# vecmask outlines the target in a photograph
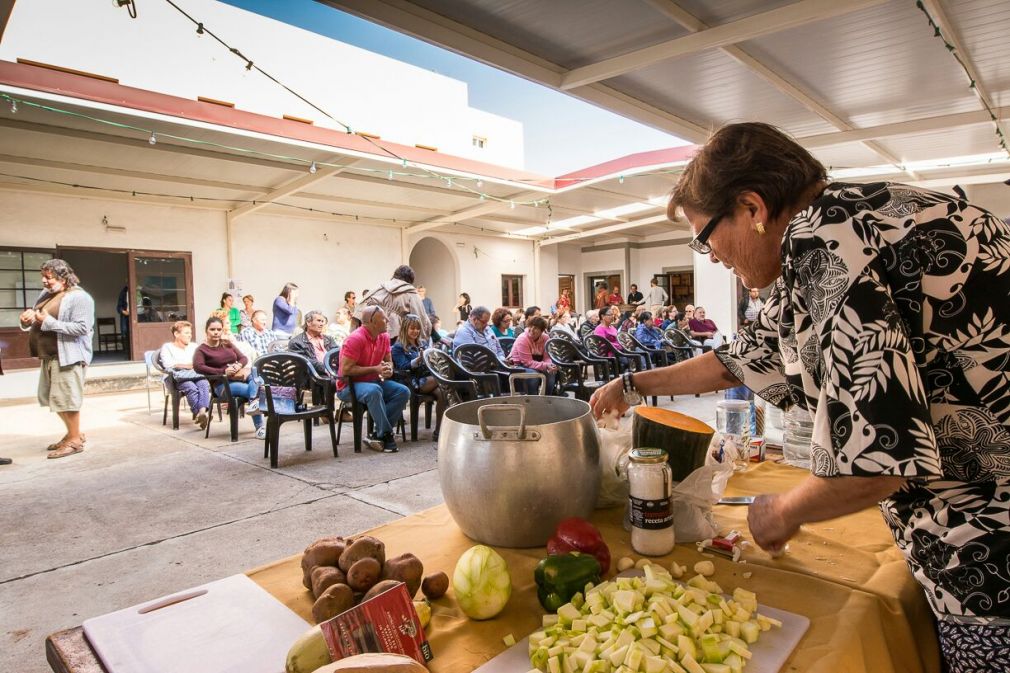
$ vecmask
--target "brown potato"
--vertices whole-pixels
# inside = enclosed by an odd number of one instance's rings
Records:
[[[423,574],[423,565],[417,557],[409,553],[407,553],[386,561],[383,567],[382,578],[397,580],[405,583],[408,593],[412,598],[421,586]]]
[[[345,574],[337,568],[326,566],[320,566],[313,569],[310,574],[311,578],[312,593],[317,598],[323,594],[328,587],[337,584],[346,584],[347,582]]]
[[[353,591],[345,584],[334,584],[329,587],[316,600],[312,609],[313,619],[318,623],[328,620],[354,606],[354,600]]]
[[[336,567],[341,556],[350,543],[341,537],[334,536],[319,539],[308,546],[304,551],[302,559],[302,569],[311,572],[312,567],[321,566],[331,566]]]
[[[361,559],[351,566],[347,574],[347,583],[353,590],[360,591],[367,591],[379,581],[382,570],[382,566],[374,558],[366,557]]]
[[[397,586],[400,582],[396,580],[387,580],[389,579],[380,581],[370,588],[366,594],[361,598],[362,602],[367,600]]]
[[[385,559],[385,545],[379,540],[370,536],[364,536],[354,541],[339,557],[339,566],[346,574],[355,563],[364,558],[372,558],[377,561],[381,569]]]
[[[449,580],[445,572],[440,572],[426,576],[423,580],[421,587],[422,592],[427,599],[432,600],[442,597],[447,592],[449,585]]]

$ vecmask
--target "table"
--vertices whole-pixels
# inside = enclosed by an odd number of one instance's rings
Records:
[[[918,584],[913,580],[877,510],[868,510],[838,519],[804,527],[790,545],[790,552],[776,561],[755,547],[748,550],[741,565],[715,556],[716,580],[728,591],[739,585],[757,592],[761,603],[805,615],[811,619],[810,628],[782,671],[824,673],[859,672],[886,673],[939,673],[939,653],[932,615]],[[479,622],[468,620],[448,596],[433,602],[429,638],[435,657],[430,666],[432,673],[468,673],[506,648],[501,639],[511,632],[517,641],[540,626],[541,613],[531,572],[545,551],[539,548],[526,550],[500,549],[510,568],[514,594],[504,612],[495,619]],[[444,569],[450,577],[458,556],[474,543],[459,531],[444,505],[389,523],[367,532],[385,541],[388,556],[411,551],[424,562],[426,573]],[[300,556],[293,556],[250,571],[246,574],[295,612],[310,620],[312,599],[301,583]],[[47,658],[55,673],[105,673],[79,628],[54,633],[46,640]],[[727,495],[743,495],[787,490],[806,476],[803,470],[766,462],[732,478]],[[631,553],[630,535],[621,528],[621,508],[597,511],[593,518],[610,545],[614,560]],[[746,507],[717,506],[716,519],[725,529],[734,528],[746,533]],[[690,566],[701,559],[693,544],[683,544],[659,561],[668,567],[671,559]]]

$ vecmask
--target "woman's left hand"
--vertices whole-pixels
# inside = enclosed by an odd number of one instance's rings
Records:
[[[783,507],[783,496],[779,494],[759,495],[749,507],[748,518],[748,523],[753,540],[763,549],[770,552],[780,552],[799,529],[799,524],[792,521],[786,514]]]

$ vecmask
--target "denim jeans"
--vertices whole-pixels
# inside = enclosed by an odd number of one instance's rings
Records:
[[[232,396],[244,398],[248,401],[258,401],[259,381],[258,377],[251,375],[249,379],[245,381],[230,381],[228,385]],[[254,427],[258,429],[262,426],[264,421],[262,415],[258,414],[253,416]],[[215,389],[218,396],[222,394],[222,387],[219,383]]]
[[[392,380],[387,380],[379,382],[359,382],[353,383],[355,395],[359,403],[366,406],[374,424],[374,432],[377,437],[383,437],[388,434],[392,434],[410,398],[410,390],[405,386]],[[337,393],[338,398],[344,402],[350,402],[350,391],[347,387]]]

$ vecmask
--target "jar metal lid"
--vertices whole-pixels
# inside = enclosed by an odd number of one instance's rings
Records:
[[[642,463],[661,463],[666,462],[668,458],[666,450],[659,448],[641,447],[630,450],[630,458],[633,462]]]

